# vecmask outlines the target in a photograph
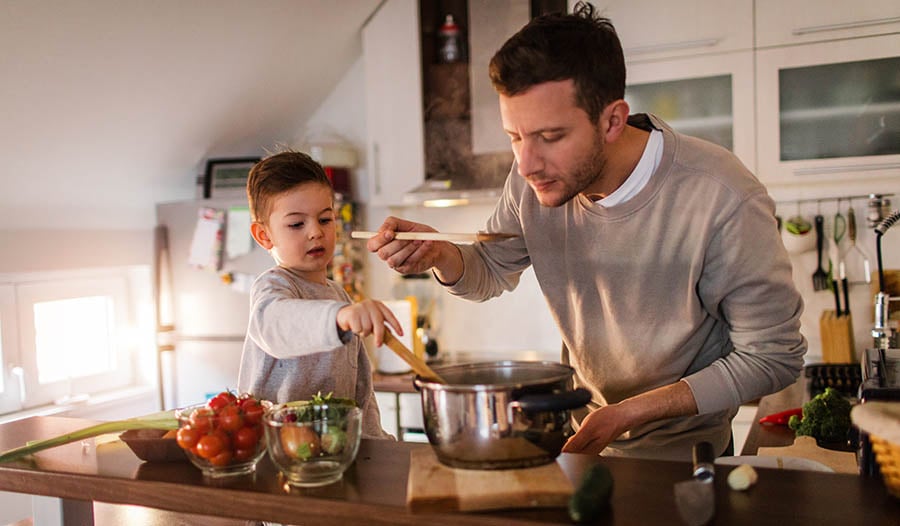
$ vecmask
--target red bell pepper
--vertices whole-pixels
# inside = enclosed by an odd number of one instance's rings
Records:
[[[795,408],[765,416],[759,420],[759,424],[764,425],[787,425],[791,416],[796,415],[802,418],[802,407],[800,408]]]

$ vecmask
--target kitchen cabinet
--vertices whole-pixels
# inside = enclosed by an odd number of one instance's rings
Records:
[[[763,49],[757,51],[756,91],[757,95],[758,157],[758,173],[762,182],[776,184],[807,184],[811,182],[832,180],[853,181],[896,175],[900,169],[900,33],[872,37]]]
[[[753,0],[681,0],[677,2],[665,1],[599,0],[593,3],[603,16],[610,18],[620,37],[627,62],[631,63],[691,55],[720,53],[753,49]]]
[[[425,175],[421,63],[419,36],[419,8],[417,0],[386,0],[362,30],[365,81],[367,144],[368,203],[384,206],[398,203],[404,193],[423,182]]]
[[[713,55],[682,57],[655,62],[628,64],[625,98],[634,113],[652,113],[660,117],[678,131],[714,142],[734,152],[751,171],[755,168],[756,139],[754,131],[753,52],[747,50]]]
[[[499,119],[499,104],[487,78],[487,63],[498,46],[527,22],[532,11],[542,12],[565,9],[563,0],[508,0],[504,2],[478,3],[465,0],[386,0],[363,29],[363,44],[366,102],[368,198],[362,199],[371,204],[385,206],[410,204],[445,190],[466,192],[471,196],[495,197],[507,175],[513,157]],[[445,64],[437,60],[439,29],[449,13],[460,27],[462,43],[462,60]],[[468,38],[471,32],[477,38],[473,43]],[[419,197],[409,191],[419,189]]]
[[[826,2],[819,0],[755,0],[756,30],[756,47],[761,48],[775,46],[799,44],[836,39],[844,39],[900,32],[900,3],[895,0],[865,0]]]

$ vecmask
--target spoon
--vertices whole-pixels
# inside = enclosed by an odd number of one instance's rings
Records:
[[[401,342],[386,328],[383,339],[384,344],[387,346],[409,365],[415,373],[424,379],[444,384],[446,383],[444,379],[428,366],[426,362],[416,355]]]

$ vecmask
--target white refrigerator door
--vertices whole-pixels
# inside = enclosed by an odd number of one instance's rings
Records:
[[[181,407],[204,402],[211,396],[225,390],[231,390],[236,392],[239,367],[243,341],[200,341],[180,340],[177,344],[174,352],[164,354],[164,378],[167,385],[166,407]]]
[[[255,276],[274,265],[271,257],[265,250],[253,243],[253,248],[248,254],[232,259],[226,257],[221,271],[194,268],[188,262],[194,233],[200,209],[206,207],[226,210],[234,206],[246,206],[246,202],[206,200],[162,204],[157,207],[158,224],[167,226],[172,290],[173,321],[179,338],[188,338],[200,336],[244,336],[249,314],[249,298],[246,291],[241,291],[222,282],[221,274],[228,272]],[[248,229],[245,236],[251,236]]]
[[[189,257],[200,210],[205,207],[227,210],[233,207],[246,207],[246,201],[203,200],[161,204],[157,206],[157,222],[167,228],[169,265],[165,272],[169,272],[171,288],[163,278],[163,287],[170,289],[162,295],[170,311],[160,323],[174,325],[173,350],[163,352],[161,358],[162,397],[166,408],[181,407],[186,404],[203,402],[208,394],[236,387],[242,344],[246,331],[249,315],[249,296],[246,290],[240,290],[223,282],[221,274],[232,272],[250,280],[273,265],[272,257],[254,242],[250,253],[234,258],[223,257],[222,270],[198,269],[189,264]],[[247,228],[246,236],[251,236]]]

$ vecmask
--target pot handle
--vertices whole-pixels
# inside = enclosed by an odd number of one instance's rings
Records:
[[[576,389],[559,393],[541,394],[532,394],[524,395],[510,404],[510,407],[517,407],[524,411],[533,412],[543,412],[575,409],[585,406],[591,399],[591,393],[587,389],[581,388]]]

